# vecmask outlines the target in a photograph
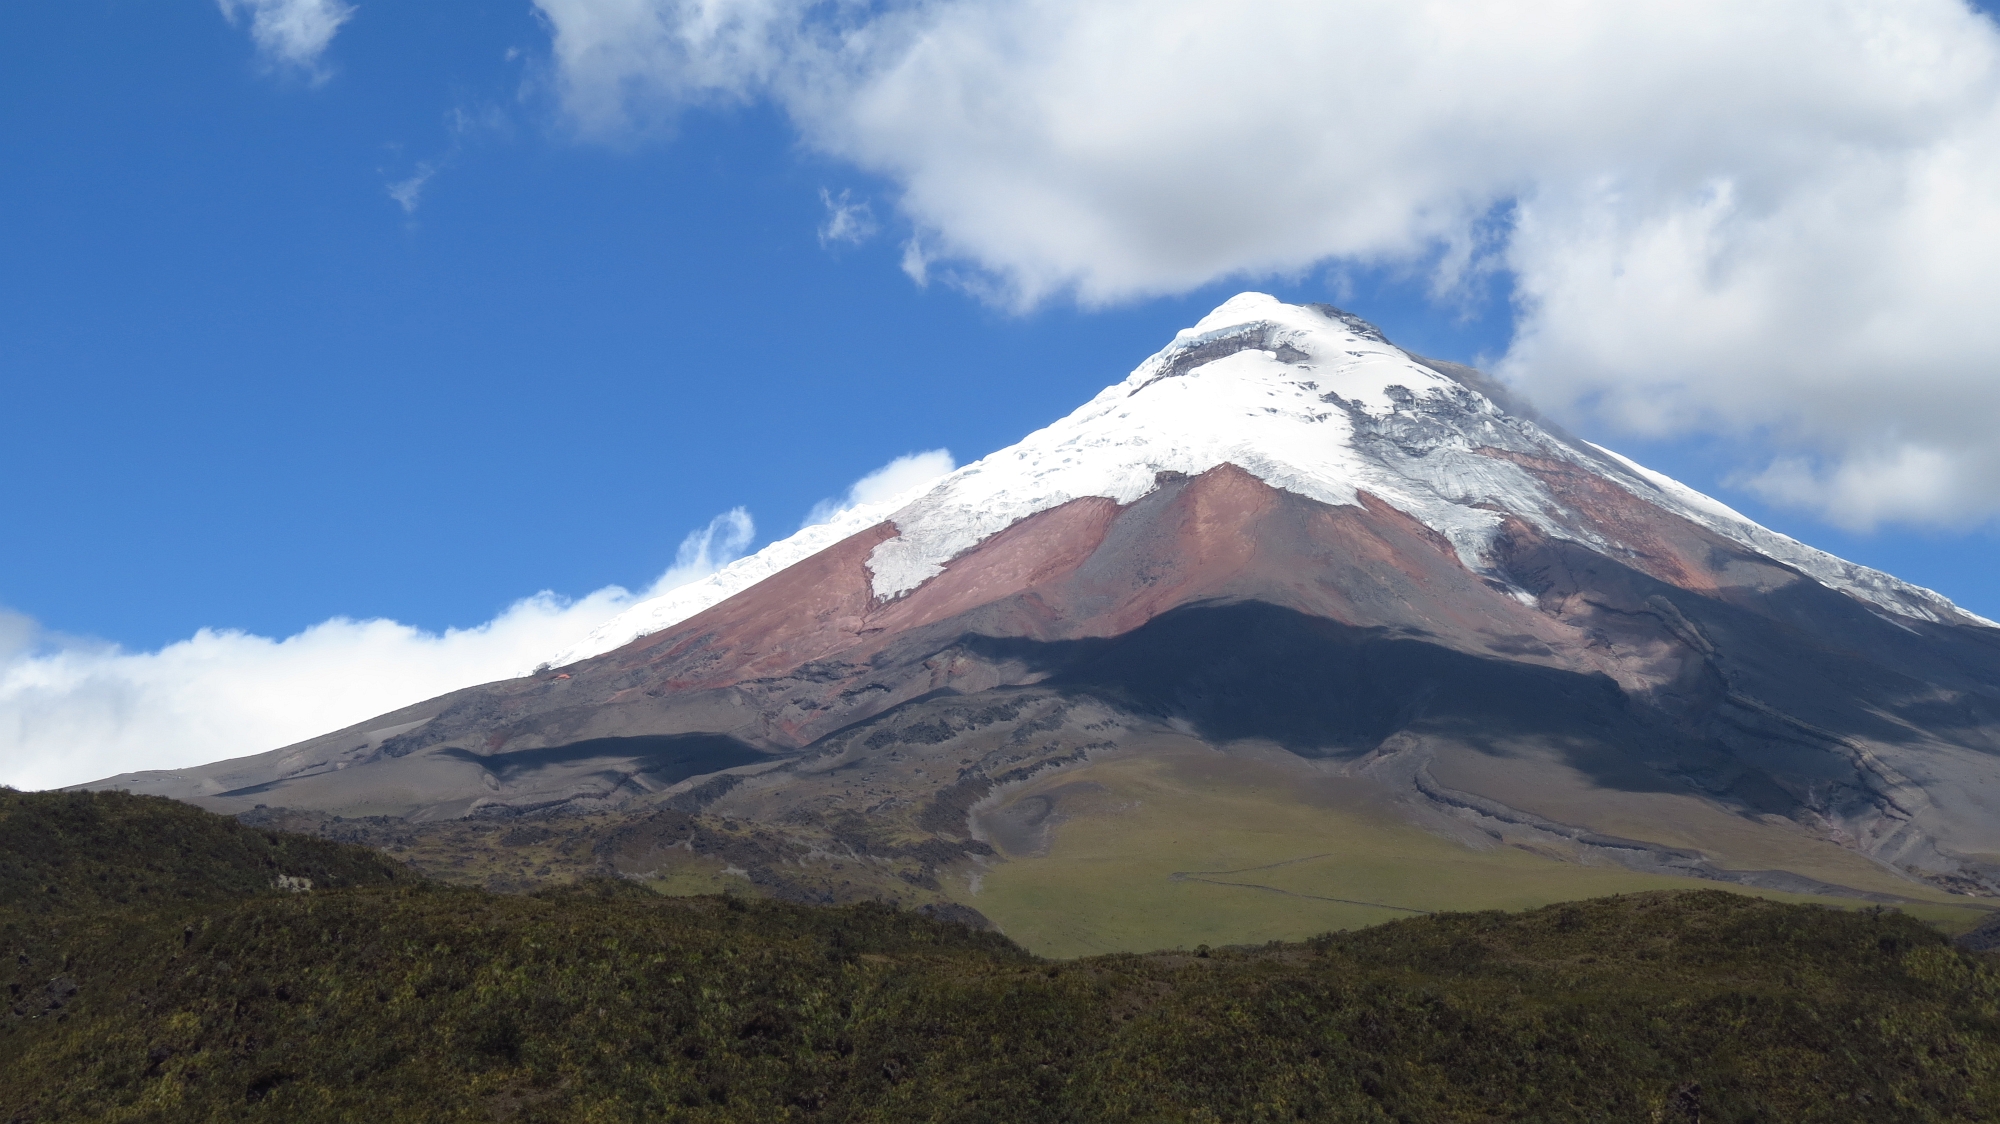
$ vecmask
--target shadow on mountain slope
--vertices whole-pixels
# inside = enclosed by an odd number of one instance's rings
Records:
[[[1635,703],[1607,676],[1469,654],[1373,628],[1356,628],[1259,601],[1194,606],[1170,612],[1121,637],[1045,643],[1011,638],[969,637],[965,646],[988,657],[1019,659],[1048,673],[1045,686],[1096,696],[1142,714],[1185,723],[1211,743],[1263,738],[1305,757],[1359,758],[1399,733],[1441,735],[1501,755],[1513,739],[1536,739],[1561,747],[1571,763],[1605,786],[1641,791],[1664,790],[1670,785],[1641,764],[1667,744],[1659,718]]]
[[[769,755],[725,734],[684,734],[594,738],[556,746],[483,755],[454,747],[441,748],[437,753],[481,766],[507,782],[535,770],[595,760],[615,760],[628,772],[644,775],[661,784],[672,784],[687,778],[770,759]]]

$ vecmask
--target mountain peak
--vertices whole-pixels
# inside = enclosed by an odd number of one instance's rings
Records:
[[[887,521],[896,529],[866,559],[875,597],[897,599],[935,577],[955,558],[1020,520],[1087,496],[1127,505],[1154,490],[1163,474],[1193,476],[1230,463],[1276,488],[1332,505],[1353,506],[1367,493],[1443,536],[1468,570],[1528,597],[1492,559],[1494,540],[1512,520],[1546,536],[1629,554],[1644,548],[1607,534],[1602,520],[1552,492],[1543,469],[1584,472],[1894,615],[1936,622],[1989,624],[1933,592],[1826,554],[1756,524],[1719,502],[1545,422],[1500,386],[1473,369],[1415,356],[1393,345],[1374,324],[1327,304],[1288,304],[1268,294],[1247,291],[1231,298],[1073,413],[1012,445],[894,499],[851,509],[724,568],[712,577],[636,606],[555,659],[565,665],[675,624],[858,531]]]
[[[1932,593],[1772,533],[1703,494],[1547,424],[1478,372],[1406,353],[1351,314],[1247,293],[1230,300],[1072,413],[1006,448],[882,503],[853,508],[605,624],[564,670],[472,687],[255,758],[102,782],[244,812],[260,805],[424,819],[660,806],[797,831],[811,856],[853,855],[913,839],[976,895],[987,858],[1038,854],[1064,817],[1152,816],[1161,761],[1180,761],[1210,795],[1217,752],[1260,774],[1259,793],[1333,784],[1312,825],[1342,802],[1488,850],[1497,839],[1554,861],[1837,894],[2000,893],[2000,843],[1991,809],[2000,652],[1986,623]],[[1274,861],[1327,855],[1311,825]],[[1203,794],[1186,815],[1233,816]]]
[[[1329,504],[1353,506],[1364,489],[1446,535],[1469,565],[1478,565],[1478,546],[1499,520],[1470,504],[1498,499],[1509,507],[1532,501],[1532,486],[1515,468],[1485,458],[1457,473],[1440,457],[1418,478],[1390,469],[1364,439],[1386,419],[1448,401],[1465,426],[1430,426],[1426,444],[1469,452],[1474,438],[1452,441],[1451,429],[1485,429],[1503,420],[1496,408],[1449,377],[1417,362],[1358,319],[1251,293],[1233,298],[1075,412],[1014,445],[961,468],[892,516],[899,534],[876,548],[869,561],[878,597],[899,597],[938,574],[951,559],[1017,520],[1088,495],[1127,505],[1151,491],[1162,473],[1194,475],[1231,463],[1271,485]]]

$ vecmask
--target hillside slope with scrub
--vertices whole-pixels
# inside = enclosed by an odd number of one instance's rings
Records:
[[[2000,975],[1989,955],[1961,951],[1923,923],[1893,910],[1790,906],[1719,891],[1632,894],[1516,913],[1435,914],[1288,944],[1042,960],[997,935],[872,903],[831,907],[724,896],[668,898],[618,878],[516,896],[413,879],[364,849],[244,827],[164,801],[109,794],[5,794],[0,806],[0,925],[9,1008],[0,1017],[0,1121],[601,1121],[1984,1120],[2000,1102]],[[277,875],[315,879],[310,891],[279,889]]]

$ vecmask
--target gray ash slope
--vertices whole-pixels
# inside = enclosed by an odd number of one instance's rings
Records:
[[[1409,819],[1475,843],[1501,841],[1589,862],[1834,893],[1841,885],[1772,865],[1721,836],[1689,842],[1596,812],[1628,794],[1671,794],[1724,810],[1744,825],[1856,854],[1908,883],[1976,895],[2000,894],[2000,630],[1931,593],[1805,547],[1545,422],[1476,371],[1406,355],[1346,313],[1237,298],[1069,419],[963,470],[902,508],[692,615],[552,672],[469,688],[273,753],[171,773],[131,774],[99,782],[238,812],[260,805],[428,819],[670,805],[784,826],[859,816],[948,843],[1011,827],[973,822],[1019,781],[1172,734],[1217,746],[1276,746],[1314,768],[1369,780]]]

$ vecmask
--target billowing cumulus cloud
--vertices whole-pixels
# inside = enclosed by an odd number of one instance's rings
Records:
[[[886,5],[827,0],[535,0],[548,21],[564,103],[581,129],[598,135],[641,129],[692,103],[771,97],[790,112],[807,143],[894,184],[913,278],[952,279],[1021,308],[1058,296],[1094,305],[1343,263],[1419,270],[1447,303],[1496,270],[1512,275],[1518,300],[1515,341],[1497,365],[1552,410],[1636,435],[1746,434],[1777,453],[1744,467],[1743,484],[1857,529],[1888,520],[1944,524],[1989,518],[2000,503],[2000,320],[1983,307],[2000,278],[2000,42],[1992,23],[1959,0],[1339,0],[910,0]]]
[[[741,554],[753,538],[749,514],[737,508],[684,539],[675,562],[649,589],[635,593],[613,585],[573,601],[545,592],[520,600],[480,626],[434,633],[389,620],[332,619],[282,639],[208,628],[154,652],[129,652],[112,645],[45,634],[29,618],[0,610],[0,783],[28,789],[74,784],[129,770],[192,765],[275,748],[461,687],[525,673],[632,604],[701,578]]]
[[[341,25],[354,15],[356,8],[339,0],[217,0],[221,11],[233,23],[247,15],[252,40],[265,60],[313,71]]]

